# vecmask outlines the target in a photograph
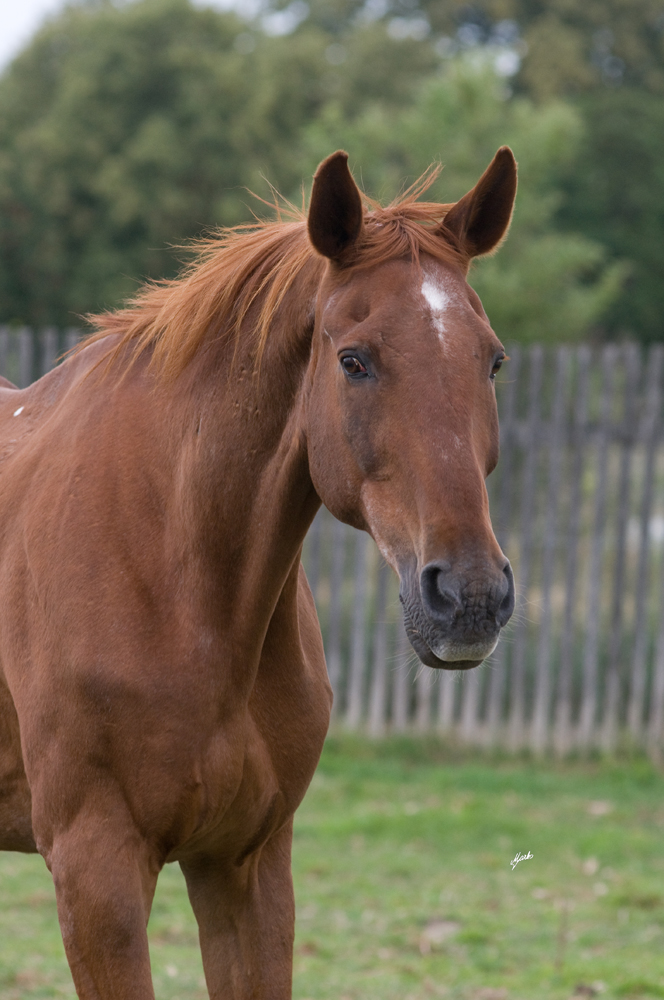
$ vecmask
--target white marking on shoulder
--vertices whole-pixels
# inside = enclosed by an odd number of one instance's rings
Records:
[[[451,300],[449,295],[443,286],[441,282],[435,280],[432,275],[427,275],[424,279],[421,288],[421,292],[431,311],[434,325],[438,333],[439,339],[443,341],[443,335],[445,331],[443,316],[449,305]]]
[[[21,414],[21,413],[24,409],[24,406],[20,406],[15,412],[14,410],[13,416],[15,416],[15,417]]]

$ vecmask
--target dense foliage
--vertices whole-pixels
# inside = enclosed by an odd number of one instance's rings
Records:
[[[499,144],[511,143],[521,166],[521,186],[512,234],[499,256],[478,264],[473,277],[500,334],[510,339],[572,338],[591,332],[659,338],[664,195],[661,93],[664,89],[664,0],[594,0],[582,6],[565,0],[482,0],[471,6],[452,0],[297,0],[262,7],[252,20],[182,0],[91,0],[71,6],[49,22],[0,78],[0,322],[70,325],[84,312],[119,303],[143,277],[173,274],[178,265],[175,246],[215,225],[239,222],[261,208],[245,189],[270,197],[266,180],[297,202],[318,160],[339,145],[349,149],[358,180],[372,193],[388,198],[438,158],[446,167],[433,192],[442,201],[452,201],[474,182]]]

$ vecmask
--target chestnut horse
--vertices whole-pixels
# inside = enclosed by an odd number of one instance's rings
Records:
[[[491,530],[484,479],[498,460],[498,431],[493,379],[505,355],[466,276],[471,258],[495,249],[508,228],[516,186],[515,158],[503,147],[473,190],[452,206],[421,202],[422,186],[388,207],[364,206],[342,151],[329,157],[316,173],[307,220],[260,223],[210,237],[182,277],[147,287],[125,308],[96,318],[98,332],[63,364],[27,389],[0,388],[0,849],[41,853],[53,876],[62,935],[78,996],[90,1000],[148,1000],[153,997],[146,928],[159,871],[166,862],[180,862],[197,922],[209,995],[220,1000],[285,1000],[290,997],[294,911],[290,864],[292,820],[317,764],[328,725],[331,698],[315,607],[300,562],[303,539],[321,501],[337,518],[369,532],[399,576],[409,638],[422,661],[435,668],[470,668],[490,653],[514,606],[512,574]]]

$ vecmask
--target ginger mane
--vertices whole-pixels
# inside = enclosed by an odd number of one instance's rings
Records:
[[[152,365],[168,379],[178,376],[210,337],[252,335],[255,339],[257,359],[261,356],[281,304],[298,275],[307,267],[319,268],[322,276],[325,260],[313,248],[308,239],[305,213],[286,202],[285,211],[275,198],[276,219],[243,224],[220,230],[183,248],[194,256],[178,277],[148,282],[122,307],[86,317],[95,330],[78,348],[113,334],[119,338],[109,352],[109,360],[129,352],[130,360],[150,349]],[[400,257],[417,261],[423,252],[443,262],[467,268],[468,258],[444,229],[443,218],[451,205],[420,201],[420,196],[431,186],[441,169],[431,168],[401,196],[385,207],[364,195],[365,209],[363,233],[346,267],[363,270]],[[258,304],[257,321],[250,326],[244,322],[252,305]]]

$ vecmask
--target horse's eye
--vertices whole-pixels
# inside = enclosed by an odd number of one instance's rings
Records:
[[[357,357],[351,356],[345,356],[340,359],[341,365],[346,374],[352,377],[364,376],[368,374],[367,369]]]
[[[499,356],[494,362],[490,376],[490,380],[494,380],[496,375],[502,366],[505,356]]]

